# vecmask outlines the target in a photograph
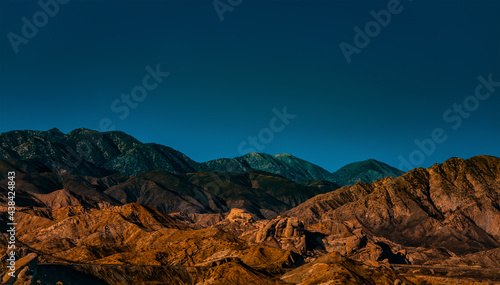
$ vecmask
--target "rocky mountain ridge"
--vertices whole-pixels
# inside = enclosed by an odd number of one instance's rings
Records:
[[[183,154],[171,148],[161,145],[150,143],[144,144],[132,137],[122,132],[116,131],[103,133],[82,128],[64,134],[57,129],[52,129],[48,131],[13,131],[0,134],[0,159],[17,159],[32,160],[55,169],[60,169],[84,176],[103,177],[117,172],[127,175],[136,175],[150,170],[161,169],[172,172],[184,173],[196,171],[198,164]]]
[[[251,153],[230,159],[223,158],[201,163],[195,162],[182,153],[166,146],[152,143],[142,143],[131,136],[119,131],[102,132],[81,128],[65,134],[55,128],[48,131],[13,131],[0,134],[0,159],[14,159],[29,160],[46,166],[56,171],[67,171],[81,176],[104,177],[114,173],[120,173],[127,176],[133,176],[146,172],[156,170],[163,170],[174,173],[189,173],[206,171],[239,172],[258,170],[280,175],[296,182],[320,180],[328,180],[342,186],[360,181],[367,182],[372,182],[377,179],[388,176],[395,176],[402,172],[387,165],[373,160],[368,160],[369,163],[361,163],[349,165],[332,174],[318,166],[289,154],[270,155],[263,153]]]
[[[290,216],[300,217],[306,224],[314,224],[330,219],[347,221],[375,235],[383,237],[406,246],[420,246],[445,249],[456,254],[470,253],[496,248],[500,246],[500,177],[500,159],[492,156],[477,156],[467,160],[452,158],[441,164],[436,164],[427,169],[419,168],[410,171],[396,178],[388,177],[369,184],[363,183],[343,187],[335,191],[318,195],[285,213]]]

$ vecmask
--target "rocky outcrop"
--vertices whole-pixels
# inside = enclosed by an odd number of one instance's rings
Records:
[[[254,233],[254,237],[248,240],[258,243],[263,243],[287,250],[290,250],[303,255],[306,251],[306,237],[303,223],[298,218],[290,217],[282,217],[280,216],[269,221]]]
[[[251,223],[254,222],[254,219],[251,214],[241,209],[233,208],[226,218],[229,222],[239,222],[245,224]]]
[[[36,275],[36,268],[38,260],[37,254],[33,253],[29,253],[29,254],[21,258],[15,262],[15,267],[16,269],[13,275],[8,275],[10,274],[6,272],[2,279],[2,284],[27,285],[33,284],[33,275]]]

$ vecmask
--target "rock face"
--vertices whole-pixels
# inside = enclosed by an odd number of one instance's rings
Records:
[[[201,170],[211,171],[242,172],[252,170],[259,170],[277,174],[294,181],[297,182],[308,180],[321,180],[326,178],[330,173],[324,169],[311,163],[288,154],[270,155],[262,153],[250,153],[243,156],[230,159],[219,159],[206,162],[201,164]]]
[[[304,254],[306,251],[306,242],[305,229],[303,223],[299,219],[295,218],[281,217],[281,216],[271,220],[255,233],[255,243],[262,243],[264,242],[276,244],[280,248],[293,251],[299,254]]]
[[[358,182],[370,183],[382,178],[389,177],[397,177],[403,174],[404,172],[400,170],[390,166],[384,163],[377,161],[373,159],[369,159],[364,161],[352,163],[345,166],[334,172],[325,179],[340,186],[352,185]]]
[[[385,178],[370,184],[362,183],[344,187],[330,193],[318,195],[284,214],[302,218],[307,224],[318,223],[325,219],[336,219],[350,222],[369,232],[407,246],[418,246],[444,248],[456,254],[468,253],[500,247],[500,208],[500,158],[488,156],[477,156],[467,160],[452,158],[442,164],[436,164],[428,169],[414,169],[396,178]]]

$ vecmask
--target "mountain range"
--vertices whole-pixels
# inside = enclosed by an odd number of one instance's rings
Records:
[[[0,240],[0,263],[7,264],[8,181],[7,172],[16,171],[16,279],[7,275],[5,266],[0,267],[0,277],[5,284],[156,284],[458,284],[500,284],[500,158],[484,155],[467,159],[453,158],[429,168],[416,168],[405,173],[374,160],[350,164],[333,173],[290,155],[247,154],[241,157],[199,163],[170,148],[154,144],[143,144],[121,132],[101,133],[80,128],[66,135],[55,129],[46,132],[17,131],[0,134],[0,229],[3,236]]]
[[[0,134],[0,159],[16,159],[31,160],[45,165],[57,171],[65,170],[83,176],[103,177],[115,173],[131,176],[154,170],[163,170],[174,173],[189,173],[205,171],[243,172],[253,170],[258,170],[280,175],[296,182],[301,182],[309,180],[325,180],[333,182],[341,186],[353,184],[359,181],[364,182],[372,182],[380,178],[388,176],[396,177],[404,172],[372,159],[362,162],[353,163],[341,168],[338,172],[330,173],[321,167],[289,154],[270,155],[263,153],[251,153],[230,159],[222,158],[200,163],[194,161],[184,154],[169,147],[152,143],[142,143],[131,136],[119,131],[107,132],[100,132],[82,128],[74,130],[66,135],[55,128],[48,131],[13,131]]]

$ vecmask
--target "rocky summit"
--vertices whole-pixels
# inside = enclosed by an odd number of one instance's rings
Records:
[[[102,133],[80,129],[65,135],[55,129],[47,132],[21,131],[1,134],[0,185],[0,264],[0,277],[5,284],[269,284],[500,284],[500,158],[483,155],[467,159],[453,158],[426,169],[418,167],[403,174],[375,160],[349,165],[338,175],[347,183],[322,180],[330,175],[290,155],[251,154],[235,159],[234,163],[225,160],[200,164],[167,147],[143,144],[120,132]],[[16,220],[15,276],[9,275],[6,265],[12,248],[8,249],[9,197],[9,174],[12,170],[16,173]],[[104,140],[86,149],[79,141],[88,135]],[[68,153],[82,160],[77,164],[67,157]],[[67,148],[80,149],[75,153]]]

